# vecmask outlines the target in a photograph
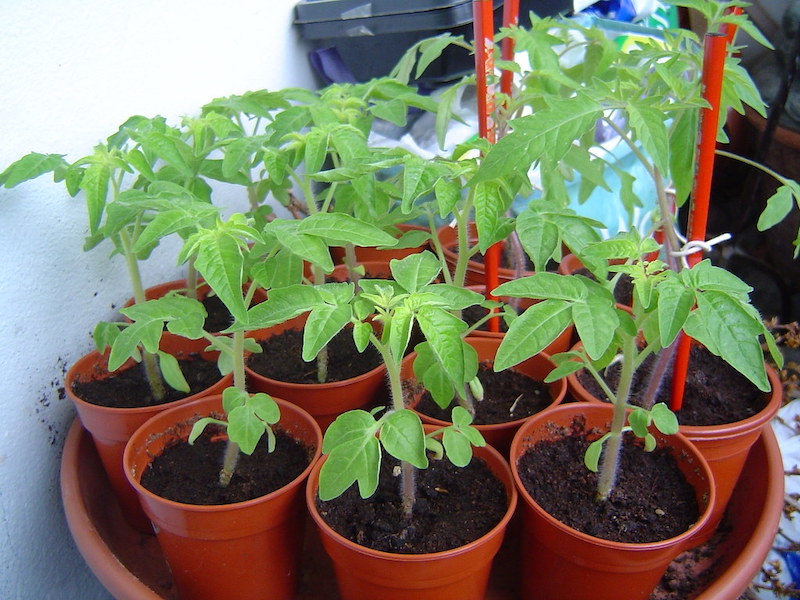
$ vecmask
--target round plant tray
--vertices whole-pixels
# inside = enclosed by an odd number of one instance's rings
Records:
[[[61,466],[61,485],[63,502],[70,531],[87,564],[104,587],[118,600],[178,600],[169,572],[155,536],[140,534],[127,523],[114,497],[90,437],[76,418],[67,436]],[[705,558],[694,570],[712,568],[717,575],[696,599],[702,600],[736,600],[745,590],[762,565],[771,547],[783,507],[784,474],[780,450],[772,430],[768,426],[752,450],[730,504],[724,538],[712,555]],[[310,523],[306,530],[306,557],[297,600],[337,600],[338,596],[331,565]],[[514,552],[519,540],[513,530],[519,528],[509,528],[511,532],[496,561],[486,600],[517,600]],[[685,557],[679,557],[674,564],[687,561]]]

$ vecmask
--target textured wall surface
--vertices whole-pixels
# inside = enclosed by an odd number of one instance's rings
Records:
[[[66,154],[69,161],[81,158],[132,114],[163,115],[174,123],[181,114],[195,114],[201,105],[214,97],[255,89],[314,85],[303,47],[291,27],[294,0],[229,1],[86,0],[82,1],[30,0],[0,3],[0,82],[0,171],[18,157],[33,150]],[[58,480],[61,449],[75,411],[61,390],[65,368],[91,348],[90,333],[96,321],[114,317],[114,309],[129,296],[126,273],[119,257],[109,258],[111,248],[106,243],[85,254],[82,250],[87,221],[82,198],[69,198],[62,186],[46,177],[0,192],[0,370],[5,380],[0,392],[3,412],[0,430],[0,599],[85,600],[108,597],[75,549],[63,514]],[[159,249],[144,271],[145,286],[178,276],[173,247]]]

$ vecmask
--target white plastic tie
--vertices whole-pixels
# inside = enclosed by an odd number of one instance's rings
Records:
[[[697,252],[709,252],[715,245],[731,239],[731,233],[724,233],[706,241],[698,240],[686,241],[680,250],[671,252],[672,256],[681,258],[682,263],[684,267],[688,268],[688,264],[687,257]]]

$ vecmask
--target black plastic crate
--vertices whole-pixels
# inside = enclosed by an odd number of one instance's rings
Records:
[[[303,38],[313,42],[317,48],[335,48],[345,66],[359,82],[388,74],[407,49],[420,40],[446,32],[464,36],[468,41],[473,39],[473,9],[471,0],[379,0],[373,3],[361,0],[304,0],[295,7],[295,24]],[[463,48],[450,47],[427,70],[421,83],[433,86],[455,79],[474,69],[474,58]],[[525,26],[529,10],[543,16],[569,13],[572,9],[572,0],[520,0],[520,23]],[[502,20],[502,0],[494,0],[495,28],[499,27]]]

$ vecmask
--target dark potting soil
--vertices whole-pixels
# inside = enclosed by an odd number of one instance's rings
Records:
[[[188,394],[174,389],[165,384],[166,392],[165,397],[159,402],[154,399],[145,374],[144,366],[139,363],[130,368],[113,373],[106,378],[77,381],[73,384],[73,392],[79,397],[89,403],[112,408],[132,408],[165,404],[197,393],[208,388],[220,380],[221,376],[216,362],[205,361],[197,355],[190,355],[189,358],[178,360],[180,368],[190,387]]]
[[[711,539],[705,543],[685,551],[680,554],[671,562],[655,590],[651,594],[648,600],[690,600],[695,598],[711,584],[719,574],[719,566],[724,554],[720,551],[724,546],[726,538],[730,533],[732,527],[726,517],[724,517]]]
[[[474,305],[462,310],[462,318],[470,327],[487,315],[488,310],[482,306]],[[507,332],[508,328],[505,320],[501,317],[499,317],[499,328],[500,332]],[[489,331],[488,321],[477,328],[478,330],[485,331]]]
[[[394,474],[399,461],[385,454],[381,462],[379,485],[375,494],[367,499],[361,499],[356,486],[352,486],[339,497],[329,501],[316,500],[320,515],[335,531],[354,542],[373,549],[402,554],[414,554],[438,552],[458,547],[481,537],[493,528],[505,514],[508,502],[503,484],[495,477],[483,461],[475,456],[467,467],[457,468],[447,460],[431,460],[428,468],[416,471],[416,501],[412,517],[408,519],[404,516],[400,495],[400,477]]]
[[[682,408],[675,413],[682,425],[705,426],[736,422],[755,415],[767,405],[768,397],[723,360],[699,346],[692,346]],[[632,390],[630,403],[636,405],[644,401],[642,397],[647,387],[648,364],[652,364],[654,357],[648,357],[635,375]],[[588,372],[580,371],[577,375],[580,383],[596,398],[605,398],[599,386]],[[673,368],[670,366],[654,402],[664,402],[669,404]],[[614,390],[618,384],[619,366],[613,365],[605,370],[606,380]]]
[[[502,423],[528,417],[542,410],[552,402],[547,385],[510,369],[498,373],[494,372],[491,363],[486,362],[479,365],[478,377],[484,387],[484,399],[475,403],[475,424],[489,424]],[[420,401],[415,408],[421,413],[437,419],[449,422],[452,409],[452,405],[445,409],[440,408],[435,402],[429,392],[424,392]]]
[[[608,500],[600,503],[596,497],[598,475],[585,468],[583,458],[590,441],[582,418],[577,417],[571,428],[560,439],[537,442],[518,459],[517,466],[523,484],[540,506],[555,518],[575,529],[592,536],[614,541],[640,543],[664,540],[684,532],[698,519],[699,511],[692,486],[688,483],[668,450],[658,448],[651,452],[646,452],[628,436],[622,448],[617,483]]]
[[[302,350],[303,330],[289,329],[260,342],[263,352],[251,354],[248,360],[248,366],[257,373],[275,380],[294,383],[317,383],[316,361],[306,362],[302,359]],[[358,353],[349,328],[339,332],[328,344],[328,382],[344,380],[364,374],[381,364],[380,355],[370,344],[363,353]]]
[[[219,484],[219,475],[227,440],[216,427],[211,426],[191,445],[181,442],[165,448],[162,454],[154,458],[142,475],[141,484],[147,489],[164,498],[183,503],[199,505],[215,505],[241,502],[265,495],[286,485],[300,475],[310,462],[311,451],[300,442],[294,439],[282,430],[275,428],[276,446],[272,453],[267,452],[266,434],[260,441],[252,455],[240,454],[234,474],[228,486],[223,488]]]
[[[618,280],[614,288],[614,298],[617,303],[627,306],[631,306],[633,302],[633,294],[634,288],[632,279],[627,273],[623,273]],[[582,275],[597,282],[597,278],[587,269],[582,267],[572,273]]]
[[[207,316],[204,322],[204,330],[210,333],[217,333],[226,329],[234,322],[232,316],[223,302],[215,295],[208,295],[201,301],[207,313]]]

